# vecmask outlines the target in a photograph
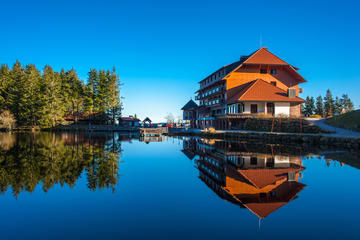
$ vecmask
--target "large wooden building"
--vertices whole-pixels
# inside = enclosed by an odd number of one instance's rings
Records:
[[[248,56],[242,56],[239,61],[232,63],[221,68],[211,74],[199,82],[200,87],[195,98],[199,102],[198,107],[191,109],[192,113],[187,116],[194,126],[200,128],[208,127],[225,128],[223,119],[228,119],[235,117],[253,115],[271,115],[275,116],[279,115],[293,117],[301,117],[301,104],[305,101],[298,96],[303,91],[298,85],[307,81],[298,73],[299,69],[287,63],[272,53],[267,48],[263,47]]]

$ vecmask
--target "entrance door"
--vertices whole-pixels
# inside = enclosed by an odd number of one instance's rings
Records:
[[[267,113],[270,114],[274,115],[275,111],[274,103],[267,103]]]
[[[251,113],[257,113],[258,112],[257,105],[258,104],[251,104]]]

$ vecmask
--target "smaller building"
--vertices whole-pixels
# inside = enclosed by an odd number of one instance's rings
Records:
[[[188,103],[185,104],[181,110],[183,111],[183,119],[186,123],[190,123],[192,126],[190,127],[195,127],[195,124],[194,124],[197,117],[197,110],[198,106],[191,98]]]
[[[151,127],[152,126],[152,122],[150,118],[148,117],[146,117],[143,121],[142,123],[144,127]]]
[[[122,117],[121,116],[120,121],[121,126],[126,127],[139,127],[139,124],[140,120],[136,118],[132,117]]]

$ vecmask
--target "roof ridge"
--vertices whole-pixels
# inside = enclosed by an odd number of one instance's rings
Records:
[[[239,86],[243,86],[244,88],[245,89],[246,89],[244,93],[241,95],[243,95],[253,86],[256,81],[257,80],[254,80],[250,81]],[[228,100],[229,99],[235,95],[238,93],[236,91],[233,95],[233,96],[227,96]]]
[[[262,47],[260,48],[254,53],[245,61],[244,60],[245,65],[247,61],[251,59],[251,57],[252,57],[256,54],[261,50],[264,50],[273,56],[277,58],[277,59],[286,63],[286,65],[291,65],[276,55],[271,52],[265,47]]]
[[[256,83],[257,83],[261,80],[265,82],[264,80],[260,79],[255,79],[254,81],[253,79],[251,86],[243,93],[239,99],[239,100],[245,95],[249,92],[247,91],[250,91],[251,87],[252,89],[254,85],[255,87]]]

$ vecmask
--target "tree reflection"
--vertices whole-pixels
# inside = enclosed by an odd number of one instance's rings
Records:
[[[0,192],[5,193],[10,187],[16,197],[20,192],[24,191],[33,192],[36,186],[42,182],[42,188],[46,192],[56,184],[63,186],[66,184],[71,187],[75,186],[76,182],[83,173],[87,177],[88,188],[91,190],[110,188],[114,191],[119,179],[119,161],[121,153],[121,142],[115,139],[115,135],[109,135],[101,134],[97,135],[79,134],[70,134],[39,133],[35,134],[21,134],[4,136],[0,134]]]

